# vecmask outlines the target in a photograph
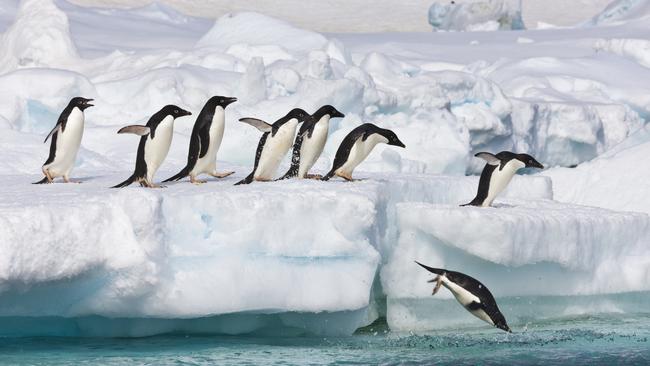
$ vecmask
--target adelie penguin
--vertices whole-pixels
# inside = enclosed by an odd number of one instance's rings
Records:
[[[508,332],[511,332],[505,318],[499,309],[493,296],[489,290],[480,282],[474,278],[463,273],[437,268],[433,268],[420,263],[416,261],[416,263],[428,271],[438,276],[427,282],[436,284],[431,295],[435,295],[442,286],[446,287],[463,307],[473,315],[491,325]]]
[[[272,181],[281,161],[291,147],[298,124],[307,121],[311,121],[311,116],[302,109],[296,108],[272,124],[266,122],[255,118],[242,118],[240,121],[251,125],[264,132],[258,144],[253,171],[246,177],[234,185],[249,184],[254,181]]]
[[[74,165],[75,161],[80,145],[84,129],[84,121],[85,123],[84,111],[94,105],[89,103],[94,99],[89,99],[81,97],[76,97],[71,99],[67,106],[60,115],[55,126],[45,138],[44,143],[51,137],[49,155],[42,167],[42,171],[45,176],[42,180],[34,183],[35,184],[52,183],[54,178],[62,176],[66,184],[70,182],[69,175]]]
[[[111,188],[118,188],[125,187],[137,181],[142,187],[157,188],[162,187],[153,183],[153,178],[156,172],[166,157],[170,147],[173,135],[173,127],[175,119],[181,117],[191,115],[191,113],[175,105],[167,105],[153,115],[149,120],[145,126],[139,125],[133,125],[127,126],[119,130],[117,134],[128,133],[132,133],[141,136],[137,151],[137,155],[134,173],[123,182]]]
[[[329,128],[329,122],[331,118],[343,118],[343,114],[330,105],[325,105],[318,109],[315,113],[311,115],[312,119],[302,124],[297,135],[293,146],[292,161],[290,168],[281,179],[293,178],[296,177],[302,179],[307,178],[320,180],[321,176],[307,174],[313,166],[323,151],[328,136]]]
[[[213,96],[207,102],[199,114],[196,120],[191,133],[187,164],[179,173],[163,181],[165,182],[176,181],[188,176],[190,177],[190,182],[197,184],[205,183],[206,181],[196,179],[201,174],[206,174],[218,178],[223,178],[235,173],[231,172],[218,173],[216,170],[216,156],[223,137],[225,125],[225,108],[230,104],[237,101],[237,98],[221,96]]]
[[[488,152],[480,152],[474,155],[487,161],[480,177],[478,191],[476,197],[470,202],[460,206],[466,206],[470,205],[474,206],[489,207],[492,203],[498,194],[504,190],[518,170],[524,168],[535,168],[544,169],[543,165],[538,162],[531,156],[527,154],[517,154],[507,151],[503,151],[495,155]]]
[[[336,153],[332,169],[321,179],[326,181],[335,175],[343,178],[348,181],[352,181],[352,172],[370,153],[377,144],[384,143],[405,148],[405,146],[393,131],[387,129],[383,129],[371,123],[365,123],[352,130],[343,140]]]

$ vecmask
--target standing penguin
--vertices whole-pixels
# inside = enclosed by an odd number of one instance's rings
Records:
[[[137,155],[134,173],[127,180],[111,188],[120,188],[128,186],[134,182],[138,182],[142,186],[152,188],[159,188],[162,187],[153,183],[153,178],[156,172],[166,157],[170,147],[173,135],[173,127],[175,119],[184,116],[192,115],[191,113],[175,105],[167,105],[153,115],[149,120],[145,126],[139,125],[133,125],[127,126],[119,130],[117,134],[127,133],[131,133],[142,136],[138,146]]]
[[[235,173],[231,172],[217,173],[216,168],[216,156],[222,140],[225,126],[225,108],[230,104],[237,101],[237,98],[220,96],[213,96],[207,102],[199,114],[196,120],[191,133],[187,165],[177,174],[162,182],[177,181],[189,175],[191,183],[198,184],[204,183],[207,181],[196,179],[199,174],[207,174],[219,178],[223,178]]]
[[[500,311],[492,294],[482,283],[472,277],[459,272],[450,271],[443,269],[429,267],[416,261],[416,263],[431,272],[437,275],[437,277],[427,282],[435,282],[436,284],[431,295],[435,295],[442,286],[446,287],[454,296],[461,305],[473,315],[493,326],[511,333],[511,331],[504,316]]]
[[[69,175],[74,165],[75,161],[80,145],[84,129],[84,110],[94,105],[89,103],[94,100],[81,97],[76,97],[71,99],[67,106],[60,115],[55,126],[45,138],[44,143],[47,142],[48,138],[52,137],[50,146],[49,155],[46,161],[42,167],[42,171],[45,176],[42,180],[34,183],[35,184],[52,183],[54,178],[62,176],[66,183],[70,182]]]
[[[470,205],[474,206],[489,207],[492,203],[498,194],[504,190],[518,170],[522,168],[529,167],[543,169],[543,165],[538,162],[531,156],[527,154],[517,154],[507,151],[503,151],[495,155],[488,152],[480,152],[474,155],[487,161],[480,177],[478,191],[476,197],[470,202],[460,206],[465,206]]]
[[[292,163],[289,169],[281,179],[297,177],[301,179],[305,178],[316,179],[320,179],[321,176],[307,174],[321,154],[327,140],[329,129],[329,122],[331,118],[343,118],[343,114],[330,105],[325,105],[320,108],[311,116],[313,120],[303,123],[297,135],[293,146]]]
[[[242,118],[240,121],[251,125],[264,132],[258,144],[253,171],[246,177],[234,185],[249,184],[254,180],[261,181],[268,181],[272,180],[281,161],[291,147],[298,124],[302,122],[311,121],[311,116],[303,110],[299,108],[295,108],[286,115],[272,124],[266,122],[255,118]]]
[[[349,181],[353,181],[352,176],[353,171],[369,154],[378,143],[384,143],[405,148],[405,146],[393,131],[387,129],[383,129],[371,123],[365,123],[352,130],[342,141],[336,153],[332,169],[321,179],[325,181],[336,175]]]

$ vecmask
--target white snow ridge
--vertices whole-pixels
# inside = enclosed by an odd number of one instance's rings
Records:
[[[545,319],[608,312],[643,312],[650,300],[650,128],[650,78],[649,35],[642,1],[617,1],[591,24],[531,31],[523,29],[518,1],[477,1],[495,8],[464,5],[439,28],[456,32],[351,34],[318,34],[257,13],[231,13],[213,22],[184,15],[160,5],[131,10],[84,8],[65,1],[27,0],[0,9],[0,85],[0,330],[0,336],[146,336],[164,333],[322,335],[348,335],[384,316],[393,332],[428,331],[449,327],[488,327],[468,314],[444,290],[432,297],[430,278],[414,261],[467,273],[488,285],[513,330]],[[379,145],[355,171],[356,182],[292,180],[232,186],[250,172],[260,132],[236,121],[250,116],[273,122],[297,106],[311,113],[329,103],[346,116],[332,121],[325,150],[314,166],[313,174],[330,170],[339,144],[352,129],[366,122],[394,131],[407,148]],[[176,104],[194,115],[177,120],[172,145],[156,179],[166,179],[185,165],[191,128],[204,103],[214,94],[239,98],[226,109],[224,138],[218,153],[218,171],[236,170],[234,175],[196,186],[182,180],[158,191],[140,188],[108,189],[132,173],[139,138],[115,135],[122,125],[143,123],[164,105]],[[71,96],[93,97],[95,106],[86,110],[83,140],[71,178],[82,184],[31,185],[42,178],[40,169],[50,150],[43,141]],[[522,170],[490,208],[459,207],[475,196],[484,161],[473,157],[479,151],[527,152],[549,168],[541,172]],[[287,155],[277,174],[286,172],[290,161]],[[517,29],[514,33],[488,30]]]

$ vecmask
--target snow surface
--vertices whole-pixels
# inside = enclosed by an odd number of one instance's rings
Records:
[[[30,0],[0,9],[1,45],[9,51],[0,56],[0,211],[0,334],[142,336],[174,331],[239,334],[284,328],[300,334],[348,334],[384,314],[395,329],[429,329],[466,322],[472,316],[453,310],[445,294],[430,299],[422,271],[411,262],[417,258],[436,266],[449,265],[480,278],[507,304],[519,325],[542,317],[575,312],[632,311],[628,303],[612,300],[612,294],[648,290],[648,208],[647,117],[650,113],[650,71],[644,49],[649,29],[641,21],[532,31],[353,34],[320,34],[256,13],[229,14],[212,23],[157,4],[132,11],[82,8],[62,1]],[[394,130],[408,148],[378,146],[354,174],[361,182],[288,181],[231,186],[250,171],[260,132],[235,121],[252,115],[272,122],[296,106],[312,111],[330,103],[347,116],[333,121],[325,151],[313,169],[327,172],[342,138],[363,121]],[[212,95],[236,96],[240,100],[227,108],[225,135],[218,156],[218,170],[237,170],[233,176],[197,187],[182,181],[163,190],[107,189],[132,173],[138,137],[115,135],[120,126],[141,122],[170,102],[196,113]],[[70,98],[79,95],[95,99],[96,106],[86,111],[86,129],[72,178],[84,183],[34,186],[50,146],[41,142]],[[490,209],[458,208],[475,196],[479,173],[485,162],[472,156],[476,151],[527,151],[550,169],[538,174],[524,170]],[[193,117],[178,119],[172,147],[155,180],[169,177],[184,165]],[[444,322],[430,316],[437,305]],[[524,279],[543,283],[526,288]],[[489,236],[484,225],[496,230]]]

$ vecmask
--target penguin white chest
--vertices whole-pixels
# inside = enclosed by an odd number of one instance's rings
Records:
[[[166,116],[158,125],[155,130],[155,137],[148,136],[145,146],[144,158],[147,165],[147,176],[150,181],[152,181],[154,175],[168,154],[173,135],[173,130],[174,118],[171,116]]]
[[[518,170],[525,167],[524,163],[517,159],[513,159],[506,163],[502,170],[499,165],[492,173],[490,180],[488,194],[482,205],[484,207],[490,206],[498,194],[504,190]]]
[[[347,161],[336,172],[340,174],[345,174],[350,175],[355,168],[367,157],[377,144],[382,143],[388,143],[388,139],[381,135],[376,133],[369,136],[364,142],[361,137],[357,140],[351,149]]]
[[[317,122],[312,133],[311,139],[307,134],[304,138],[300,150],[300,161],[298,177],[303,179],[321,155],[327,140],[329,129],[329,115],[326,115]]]
[[[209,145],[206,153],[203,157],[199,157],[194,167],[191,172],[194,175],[205,173],[214,173],[216,169],[216,156],[219,148],[222,141],[225,128],[225,111],[222,106],[217,106],[209,129]]]
[[[70,113],[66,122],[66,126],[64,131],[58,129],[55,154],[54,160],[46,167],[52,176],[68,175],[74,165],[75,161],[80,145],[84,129],[84,114],[79,108],[74,107]]]
[[[270,132],[268,135],[261,154],[258,165],[254,175],[254,178],[258,180],[269,180],[273,179],[277,169],[283,158],[292,146],[296,130],[298,123],[298,119],[291,119],[280,127],[274,137]]]
[[[480,308],[476,309],[471,309],[467,307],[473,303],[481,303],[481,299],[464,288],[455,283],[451,281],[446,277],[443,276],[443,285],[450,290],[458,302],[464,307],[473,315],[482,320],[490,324],[494,325],[493,321],[489,316],[484,310]]]

